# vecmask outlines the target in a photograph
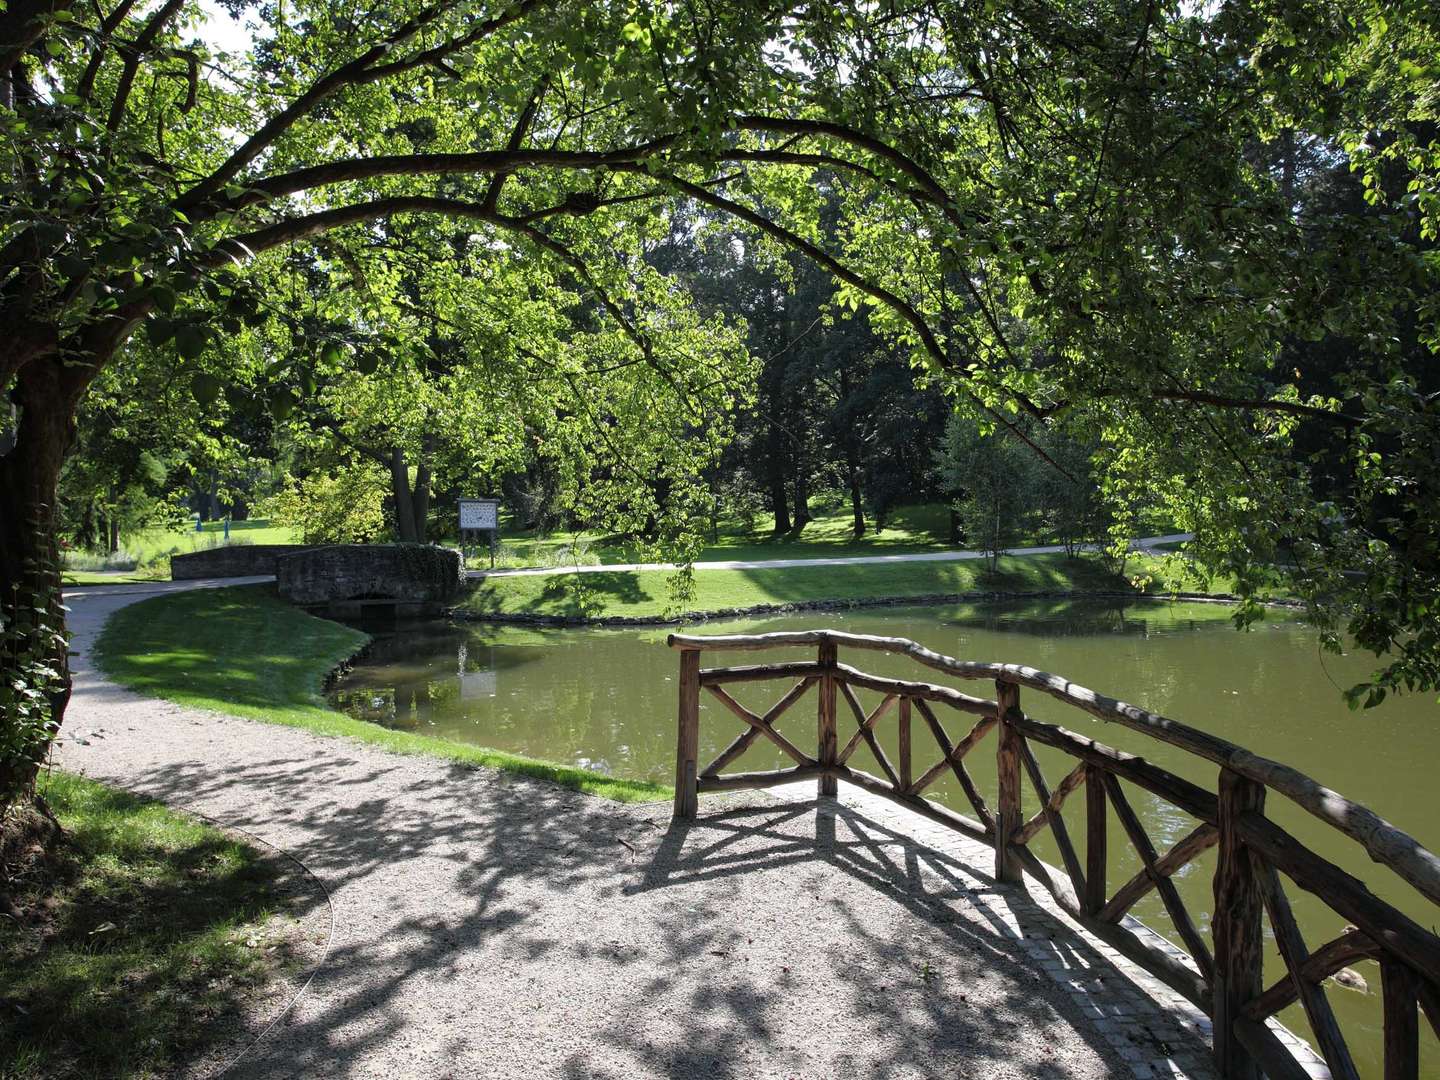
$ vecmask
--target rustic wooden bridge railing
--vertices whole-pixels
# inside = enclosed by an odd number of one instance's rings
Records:
[[[1028,872],[1082,925],[1193,1002],[1213,1021],[1213,1055],[1222,1076],[1304,1080],[1307,1073],[1264,1021],[1299,1000],[1319,1051],[1337,1080],[1360,1076],[1322,985],[1330,975],[1364,957],[1381,963],[1385,1080],[1418,1078],[1420,1011],[1440,1037],[1440,937],[1371,893],[1365,884],[1308,848],[1265,815],[1266,792],[1276,791],[1362,846],[1372,859],[1389,867],[1432,903],[1440,905],[1440,858],[1370,811],[1295,770],[1212,735],[1029,667],[956,660],[906,640],[822,630],[709,637],[670,635],[668,643],[681,652],[675,817],[695,818],[700,792],[764,787],[814,777],[821,795],[834,795],[841,779],[994,846],[996,878],[1017,883]],[[1142,759],[1023,713],[1019,699],[1022,686],[1172,745],[1220,766],[1214,793]],[[975,698],[947,686],[873,676],[837,661],[838,647],[898,653],[958,679],[994,681],[996,700]],[[1151,792],[1195,819],[1194,829],[1164,854],[1158,853],[1126,794],[1122,781]],[[1218,846],[1209,947],[1172,882],[1175,872],[1213,846]],[[1127,911],[1154,889],[1193,960],[1193,968],[1147,944],[1121,924]],[[1352,924],[1339,936],[1311,950],[1302,934],[1286,894],[1282,874]],[[698,769],[699,705],[702,688],[747,725],[714,761]],[[817,646],[817,661],[701,669],[701,650],[752,649]],[[813,687],[818,691],[817,751],[812,757],[775,728],[776,721]],[[1143,868],[1110,894],[1107,876],[1107,814],[1113,810]],[[968,772],[965,760],[992,730],[997,732],[998,805],[989,808]],[[773,680],[791,683],[781,698],[763,714],[752,713],[725,690],[727,684]],[[763,737],[796,763],[788,769],[745,773],[721,773]],[[926,799],[922,792],[946,772],[954,776],[975,811],[973,819]],[[1060,811],[1069,794],[1086,788],[1084,859],[1077,850]],[[1077,761],[1053,788],[1043,774],[1030,742],[1051,746]],[[1263,918],[1267,913],[1286,971],[1272,985],[1263,984]],[[1062,858],[1065,877],[1057,879],[1028,847],[1048,827]],[[915,715],[938,747],[939,760],[916,773]],[[875,736],[876,724],[893,713],[898,727],[898,761],[891,763]],[[853,712],[857,728],[842,748],[837,740],[837,698]],[[864,741],[885,776],[868,775],[848,763]],[[942,711],[976,717],[964,735],[953,740],[940,719]],[[1041,809],[1027,819],[1022,814],[1022,775],[1027,776]],[[859,686],[884,695],[868,714],[853,690]]]

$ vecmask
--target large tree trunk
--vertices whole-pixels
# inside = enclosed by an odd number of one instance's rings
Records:
[[[408,464],[404,451],[397,447],[392,449],[390,460],[391,480],[396,522],[396,539],[402,543],[423,543],[427,541],[429,511],[431,500],[431,471],[427,461],[418,465],[413,490],[410,481]]]
[[[774,517],[774,531],[778,534],[788,533],[792,529],[784,474],[779,468],[772,468],[769,480],[769,492],[772,512]]]
[[[856,461],[852,460],[848,463],[850,496],[852,507],[852,530],[854,538],[859,539],[865,535],[866,525],[863,508],[863,497],[861,479],[861,471]]]
[[[409,479],[408,467],[403,450],[397,447],[392,449],[390,466],[391,470],[392,496],[394,500],[397,540],[402,543],[416,543],[414,509]]]
[[[42,628],[63,632],[64,616],[60,591],[60,571],[55,526],[56,491],[63,461],[73,437],[75,408],[95,369],[63,364],[53,357],[29,361],[17,372],[9,394],[19,418],[7,451],[0,455],[0,613],[7,625],[26,626],[26,619],[16,620],[17,611],[29,616],[35,609]],[[62,637],[49,642],[32,624],[26,639],[0,651],[0,679],[18,677],[20,664],[25,658],[43,659],[59,675],[48,700],[52,729],[25,733],[15,755],[0,758],[0,813],[29,788],[51,739],[61,723],[70,694],[68,650]]]
[[[431,472],[428,464],[423,462],[417,468],[417,475],[412,500],[413,526],[416,542],[425,543],[428,538],[428,516],[431,498]]]
[[[801,454],[797,454],[794,481],[794,516],[793,531],[798,534],[813,519],[808,502],[810,491],[810,480],[808,463]]]

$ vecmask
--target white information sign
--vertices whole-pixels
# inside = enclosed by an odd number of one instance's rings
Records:
[[[499,501],[494,499],[460,499],[459,504],[459,529],[464,530],[498,530]]]

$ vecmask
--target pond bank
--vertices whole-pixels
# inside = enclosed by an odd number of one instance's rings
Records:
[[[696,569],[687,595],[673,595],[674,572],[662,569],[602,570],[483,578],[455,608],[456,616],[535,625],[643,625],[805,610],[844,610],[852,607],[1066,597],[1176,596],[1186,582],[1167,579],[1165,559],[1146,554],[1133,555],[1127,568],[1145,582],[1139,589],[1126,576],[1112,572],[1096,557],[1044,553],[1003,557],[993,573],[982,559],[942,561],[879,560],[841,565],[752,565],[738,569]],[[1184,594],[1204,599],[1223,599],[1225,582],[1216,582],[1216,592]]]
[[[762,603],[739,607],[706,609],[654,615],[561,615],[531,612],[485,612],[462,606],[447,610],[448,616],[462,621],[506,625],[568,628],[585,627],[628,627],[660,626],[729,620],[768,615],[849,611],[871,608],[939,606],[1035,602],[1049,600],[1134,602],[1138,601],[1234,604],[1240,598],[1228,593],[1215,594],[1184,592],[1150,593],[1133,590],[1096,590],[1056,590],[1021,592],[976,592],[881,596],[844,599],[819,599],[780,603]],[[1271,600],[1265,605],[1280,608],[1299,608],[1304,605],[1291,601]]]

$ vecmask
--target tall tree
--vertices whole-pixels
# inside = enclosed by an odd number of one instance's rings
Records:
[[[31,565],[53,565],[55,486],[80,399],[140,323],[199,363],[227,317],[256,305],[243,280],[258,261],[313,258],[318,244],[358,252],[382,233],[376,222],[460,221],[476,236],[584,289],[593,315],[614,329],[607,369],[633,371],[638,395],[612,401],[706,422],[718,372],[656,345],[667,288],[638,271],[653,207],[688,198],[821,265],[894,347],[911,354],[964,407],[1024,442],[1016,416],[1083,421],[1124,449],[1115,463],[1182,477],[1173,511],[1202,533],[1201,556],[1251,582],[1276,574],[1278,541],[1299,555],[1282,583],[1308,597],[1332,644],[1345,619],[1364,645],[1388,656],[1375,687],[1440,685],[1440,635],[1429,612],[1440,574],[1436,398],[1421,390],[1391,331],[1411,319],[1429,348],[1437,339],[1436,11],[1412,2],[1218,5],[925,1],[904,7],[851,3],[610,4],[563,0],[405,0],[382,11],[314,0],[262,7],[264,30],[249,64],[208,55],[189,28],[197,14],[181,0],[98,9],[55,0],[0,12],[4,194],[0,204],[0,385],[15,410],[0,458],[0,569],[12,583]],[[1323,139],[1365,172],[1376,216],[1296,218],[1284,176],[1251,150],[1288,130]],[[1359,344],[1334,394],[1305,397],[1276,359],[1285,339],[1340,334]],[[1340,500],[1317,493],[1311,457],[1294,452],[1298,431],[1316,431],[1344,481]],[[827,239],[819,175],[836,177],[840,229]],[[373,331],[357,303],[356,336]],[[1360,588],[1355,570],[1387,587]]]

